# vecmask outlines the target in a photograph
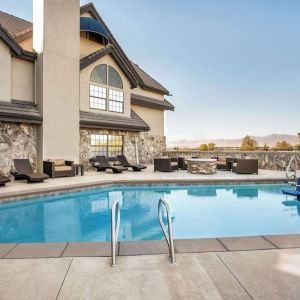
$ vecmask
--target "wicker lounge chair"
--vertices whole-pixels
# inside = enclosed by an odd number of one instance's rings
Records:
[[[5,186],[6,183],[11,181],[10,178],[9,178],[5,176],[0,174],[0,186]]]
[[[19,177],[18,179],[22,178],[27,180],[28,183],[43,182],[44,180],[49,178],[50,177],[46,174],[42,173],[34,173],[34,172],[30,163],[29,159],[13,159],[14,163],[16,171],[17,172],[12,172],[12,175],[15,176]]]
[[[289,189],[282,189],[283,194],[297,197],[297,200],[300,200],[300,176],[297,181],[296,189],[295,190]]]
[[[105,170],[109,169],[113,171],[113,173],[122,173],[124,171],[128,170],[128,168],[121,166],[113,166],[109,163],[108,159],[104,156],[96,156],[97,162],[100,164],[98,165],[94,164],[94,167],[98,169],[98,168],[102,170],[105,168]]]
[[[146,169],[147,167],[143,165],[133,165],[129,163],[125,155],[117,155],[117,158],[119,162],[120,162],[122,166],[128,168],[132,168],[133,171],[141,171],[142,169]]]
[[[158,171],[163,172],[169,172],[178,171],[178,162],[172,162],[172,159],[170,158],[155,158],[154,161],[154,172]]]
[[[237,159],[232,165],[232,171],[238,174],[254,174],[252,173],[258,174],[258,160],[256,159]]]

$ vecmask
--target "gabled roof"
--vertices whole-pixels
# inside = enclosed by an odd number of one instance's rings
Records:
[[[135,131],[149,131],[150,129],[149,125],[144,121],[131,109],[131,116],[129,117],[99,113],[94,113],[82,111],[80,113],[80,126],[90,128],[100,128],[120,130]]]
[[[12,54],[20,58],[31,61],[34,61],[36,58],[37,57],[35,53],[28,51],[24,50],[11,36],[5,28],[1,25],[0,26],[0,37],[7,45],[11,50]]]
[[[131,94],[131,104],[147,107],[156,109],[165,110],[169,110],[174,111],[175,107],[168,101],[166,99],[162,100],[164,101],[156,99],[139,95],[135,94]]]
[[[20,33],[27,31],[32,31],[32,24],[31,22],[17,17],[4,12],[0,11],[0,25],[2,25],[13,38],[15,38],[20,35]]]
[[[138,82],[141,86],[142,87],[154,90],[154,91],[169,95],[169,91],[160,84],[144,71],[140,69],[138,65],[133,65],[131,61],[130,61],[121,47],[116,40],[106,24],[101,17],[95,7],[93,3],[88,3],[88,4],[81,6],[81,13],[88,12],[96,19],[98,19],[104,26],[108,33],[110,41],[114,45],[117,52],[127,65],[128,67],[135,75],[138,81]]]
[[[112,44],[109,45],[101,49],[96,51],[81,59],[80,64],[80,68],[81,70],[85,68],[90,65],[104,56],[108,54],[110,54],[116,62],[127,78],[130,82],[131,83],[131,87],[133,88],[137,87],[137,83],[135,79],[130,71],[127,66],[122,59],[118,54]]]
[[[22,122],[26,123],[41,124],[42,120],[42,118],[36,105],[33,104],[29,102],[13,100],[9,102],[0,101],[0,121]]]
[[[93,3],[89,3],[80,7],[81,13],[88,12],[96,19],[100,21],[104,26],[108,33],[110,41],[114,46],[116,52],[130,71],[135,79],[141,87],[152,90],[156,92],[168,95],[171,93],[168,90],[143,70],[136,64],[130,61],[121,47],[97,11]],[[23,19],[11,15],[4,12],[0,12],[0,23],[6,29],[13,39],[20,41],[25,37],[30,37],[32,34],[32,23]]]

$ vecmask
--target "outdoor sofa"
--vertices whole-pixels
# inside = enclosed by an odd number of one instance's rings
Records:
[[[48,160],[43,162],[43,169],[44,173],[48,174],[51,178],[66,177],[71,177],[75,176],[75,170],[74,163],[73,161],[69,161],[62,159],[57,159],[55,160]]]
[[[258,159],[236,159],[236,162],[233,162],[232,165],[232,171],[236,173],[237,174],[254,174],[252,173],[258,174]]]
[[[27,180],[28,183],[33,183],[42,182],[50,177],[46,174],[42,173],[35,173],[29,160],[30,159],[14,159],[13,162],[14,160],[15,171],[10,173],[15,177],[16,180]]]
[[[172,159],[170,158],[155,158],[154,161],[154,172],[158,171],[161,172],[169,172],[178,171],[178,162],[176,161],[172,161]]]
[[[127,159],[125,155],[117,155],[117,159],[121,164],[123,167],[128,168],[132,168],[132,170],[136,172],[137,171],[141,171],[142,169],[146,169],[147,167],[143,165],[138,165],[130,164]]]

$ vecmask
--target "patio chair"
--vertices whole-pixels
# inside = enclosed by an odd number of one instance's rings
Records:
[[[297,184],[295,190],[289,189],[282,189],[283,194],[297,197],[297,200],[300,200],[300,176],[297,181]]]
[[[0,174],[0,186],[5,186],[6,183],[11,181],[10,178],[9,178],[5,176]]]
[[[119,162],[120,162],[122,166],[128,168],[132,168],[133,171],[141,171],[142,169],[146,169],[147,167],[143,165],[133,165],[129,163],[125,155],[117,155],[117,158]]]
[[[71,177],[75,176],[75,170],[74,163],[75,162],[62,159],[57,159],[53,160],[48,160],[43,162],[43,169],[44,173],[48,174],[51,178],[66,177]]]
[[[237,159],[236,162],[232,163],[232,171],[236,173],[237,174],[254,174],[252,173],[258,174],[258,159]]]
[[[113,173],[123,173],[121,172],[125,171],[129,169],[127,167],[119,166],[113,166],[109,163],[108,159],[104,156],[96,156],[97,161],[99,164],[100,165],[95,165],[95,168],[101,168],[101,169],[105,168],[105,170],[109,169],[113,171]]]
[[[217,169],[220,170],[230,171],[231,169],[231,163],[235,160],[231,157],[222,156],[218,156],[217,159]]]
[[[154,172],[158,171],[163,172],[169,172],[178,171],[178,162],[172,162],[172,159],[170,158],[155,158],[154,161]]]
[[[14,176],[19,177],[18,179],[22,178],[27,180],[28,184],[29,183],[43,182],[44,180],[49,178],[49,176],[47,174],[43,173],[34,173],[30,162],[29,159],[13,159],[14,163],[16,172],[14,172],[10,173]]]

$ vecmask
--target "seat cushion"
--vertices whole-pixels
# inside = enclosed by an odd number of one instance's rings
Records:
[[[56,159],[54,160],[49,160],[49,161],[54,163],[55,167],[58,166],[65,166],[65,160],[63,159]]]
[[[54,168],[56,172],[65,171],[71,171],[72,169],[72,167],[70,166],[55,166],[55,168]]]
[[[219,162],[226,162],[226,156],[219,156],[218,159]]]

